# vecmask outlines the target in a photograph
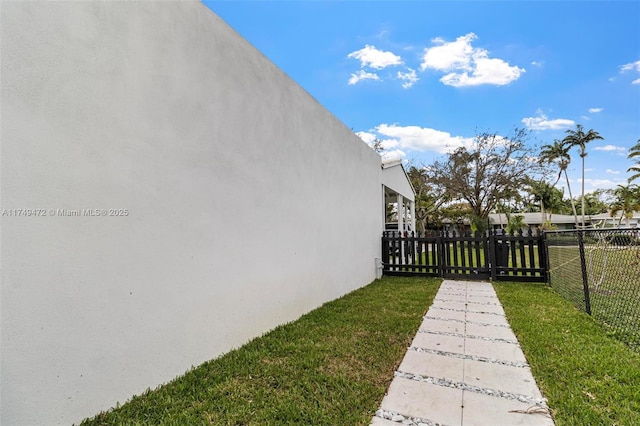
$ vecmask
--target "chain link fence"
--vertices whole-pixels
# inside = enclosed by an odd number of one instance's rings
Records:
[[[640,229],[597,229],[545,232],[549,263],[550,284],[560,294],[579,308],[603,323],[606,329],[635,350],[640,352]]]

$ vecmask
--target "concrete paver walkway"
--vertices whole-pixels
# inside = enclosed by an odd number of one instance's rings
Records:
[[[487,282],[472,282],[444,280],[399,368],[371,424],[375,426],[398,425],[421,425],[554,426],[549,411],[533,377],[516,337],[509,326],[500,303],[491,284]]]

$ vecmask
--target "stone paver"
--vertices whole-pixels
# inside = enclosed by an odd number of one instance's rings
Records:
[[[437,350],[441,351],[458,353],[463,354],[465,350],[464,346],[465,342],[465,338],[459,337],[418,332],[415,337],[411,345],[414,347]]]
[[[447,356],[429,353],[420,352],[409,350],[406,354],[397,371],[408,372],[421,375],[438,378],[448,378],[457,381],[463,381],[465,376],[464,361],[462,358],[452,358]]]
[[[490,314],[469,312],[466,315],[466,321],[479,323],[486,324],[491,324],[495,325],[508,326],[508,323],[505,316],[501,315]]]
[[[520,348],[519,345],[494,341],[490,341],[475,339],[465,339],[465,354],[501,360],[526,363],[525,357]]]
[[[508,392],[532,396],[540,400],[542,397],[529,368],[523,367],[507,366],[493,363],[469,360],[465,360],[464,367],[463,382],[484,388],[495,389],[500,389]]]
[[[500,315],[504,315],[504,311],[502,307],[498,305],[482,304],[473,304],[469,303],[471,304],[467,304],[467,311],[474,313],[492,313]]]
[[[403,425],[518,426],[554,426],[545,401],[539,390],[515,335],[509,325],[491,283],[444,280],[418,331],[406,353],[384,398],[371,423],[375,426]]]
[[[410,418],[426,420],[447,425],[460,424],[462,417],[462,405],[463,391],[459,389],[444,387],[402,378],[395,378],[392,382],[388,392],[381,404],[381,410],[396,412],[402,415],[409,414]]]
[[[516,400],[510,400],[482,394],[469,392],[464,392],[464,411],[462,423],[454,423],[466,426],[554,426],[553,420],[549,416],[546,411],[542,413],[530,404],[520,402]]]
[[[452,310],[460,310],[464,311],[467,307],[467,303],[463,301],[453,301],[449,302],[441,300],[434,302],[431,308],[443,309]]]
[[[471,323],[466,323],[466,329],[467,335],[471,336],[486,337],[491,337],[497,339],[516,340],[516,337],[511,329],[506,327],[501,327],[489,325],[483,325]]]
[[[444,320],[425,318],[422,323],[420,327],[420,331],[443,332],[447,332],[451,333],[464,334],[465,330],[465,326],[464,322],[455,322]]]
[[[433,308],[428,311],[427,317],[432,318],[439,318],[443,319],[454,320],[465,321],[465,312],[463,311],[452,310],[439,308]]]

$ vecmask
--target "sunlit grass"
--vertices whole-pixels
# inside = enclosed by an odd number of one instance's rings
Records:
[[[577,309],[547,286],[534,284],[493,283],[510,323],[519,340],[539,386],[548,400],[557,426],[590,425],[640,425],[640,355],[606,333],[602,326],[592,318]]]
[[[590,306],[593,317],[602,322],[608,330],[640,351],[640,250],[636,247],[610,247],[606,249],[601,247],[585,246],[585,268],[589,290]],[[586,309],[585,296],[579,248],[575,246],[561,246],[559,247],[549,247],[549,256],[551,264],[551,284],[555,290],[582,310]]]

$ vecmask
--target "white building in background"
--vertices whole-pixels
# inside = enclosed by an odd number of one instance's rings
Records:
[[[382,162],[383,206],[383,218],[386,214],[387,205],[393,205],[397,216],[397,229],[406,231],[411,230],[416,231],[415,214],[415,191],[407,174],[402,164],[402,160],[388,160]]]
[[[371,282],[376,277],[384,217],[380,212],[384,193],[380,157],[304,90],[197,0],[174,2],[0,2],[1,78],[1,325],[1,425],[67,425],[98,413],[160,384],[326,302]],[[412,195],[394,179],[387,186],[410,202]]]
[[[597,215],[588,216],[591,224],[596,227],[600,228],[623,227],[637,227],[640,223],[640,212],[634,212],[631,218],[627,218],[623,216],[622,212],[618,212],[613,216],[611,216],[610,213],[604,213]]]
[[[528,212],[526,213],[512,213],[511,216],[523,216],[523,222],[527,227],[538,228],[544,228],[547,222],[554,228],[552,229],[560,230],[575,229],[575,219],[573,215],[553,214],[545,213],[544,215],[540,212]],[[489,216],[490,223],[494,229],[506,228],[508,221],[507,215],[503,213],[491,213]],[[581,219],[579,216],[578,218],[579,222]]]

